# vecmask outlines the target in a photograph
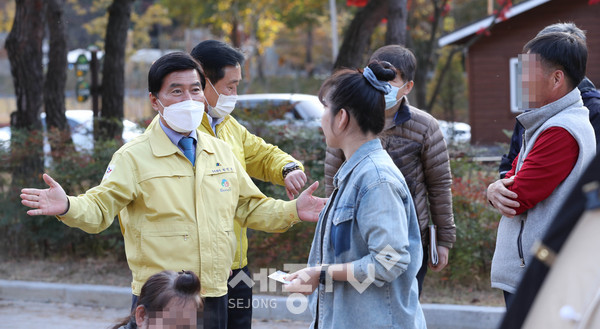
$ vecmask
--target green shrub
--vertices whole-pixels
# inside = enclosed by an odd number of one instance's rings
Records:
[[[282,269],[284,263],[306,263],[314,234],[315,224],[311,223],[299,223],[285,233],[273,234],[249,230],[249,246],[248,257],[253,270],[260,268],[275,268]],[[303,163],[308,178],[307,187],[315,181],[319,181],[319,187],[314,195],[324,197],[324,168],[325,146],[324,137],[319,129],[292,127],[287,126],[281,127],[272,127],[254,122],[253,127],[257,125],[263,139],[268,142],[278,146],[284,151]],[[284,200],[288,199],[283,186],[277,186],[270,183],[254,180],[261,191],[268,196]]]
[[[42,172],[22,182],[13,182],[11,175],[13,169],[11,163],[11,154],[5,149],[1,149],[0,154],[2,161],[0,168],[0,206],[4,210],[0,218],[0,245],[7,255],[14,257],[26,255],[47,257],[53,255],[59,256],[63,254],[80,256],[91,255],[101,255],[118,249],[122,250],[122,240],[119,225],[115,223],[105,231],[97,235],[91,235],[78,229],[71,229],[59,221],[53,216],[39,216],[31,217],[26,214],[28,208],[20,204],[19,191],[21,187],[47,188],[42,178]],[[67,150],[52,152],[52,160],[49,167],[45,171],[57,181],[65,190],[68,195],[77,195],[98,184],[112,155],[120,145],[116,141],[96,142],[96,151],[92,154]],[[16,151],[24,149],[16,146]],[[13,156],[18,155],[18,151]]]
[[[497,228],[500,216],[489,204],[486,197],[487,186],[497,178],[497,163],[483,164],[471,160],[472,156],[467,154],[474,152],[470,147],[463,147],[464,153],[450,161],[453,175],[452,189],[454,218],[457,230],[456,242],[450,251],[449,264],[441,273],[434,273],[430,270],[428,275],[436,276],[444,283],[468,285],[476,288],[483,288],[489,285],[489,277],[491,262],[495,246]],[[451,153],[457,151],[451,149]]]

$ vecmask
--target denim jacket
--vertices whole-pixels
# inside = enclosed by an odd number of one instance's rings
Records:
[[[319,218],[308,261],[309,265],[351,263],[357,283],[327,280],[325,284],[321,284],[310,297],[310,306],[313,317],[312,329],[318,320],[318,329],[337,328],[427,328],[418,297],[416,274],[421,265],[422,251],[419,227],[413,202],[404,178],[382,146],[378,138],[364,144],[340,167],[333,181],[334,191]],[[317,304],[319,309],[317,317]]]

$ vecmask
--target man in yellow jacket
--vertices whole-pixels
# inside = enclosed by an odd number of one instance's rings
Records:
[[[263,195],[253,183],[227,144],[196,129],[204,116],[204,76],[196,61],[188,54],[177,52],[164,55],[151,66],[148,76],[151,106],[161,115],[159,123],[119,149],[114,155],[100,184],[77,197],[67,196],[61,186],[45,173],[43,177],[49,189],[24,188],[21,195],[23,205],[33,208],[28,215],[55,215],[67,225],[92,233],[98,233],[110,226],[116,214],[119,214],[127,259],[133,276],[132,289],[135,300],[148,277],[163,270],[191,270],[200,275],[202,288],[201,293],[205,298],[204,328],[227,328],[227,282],[232,264],[236,241],[233,229],[234,220],[246,227],[273,232],[284,231],[300,220],[316,221],[325,200],[311,196],[317,186],[313,184],[294,201],[274,200]]]
[[[235,119],[230,114],[234,109],[237,97],[237,88],[242,79],[241,70],[244,60],[244,55],[224,42],[213,40],[208,40],[200,43],[192,50],[191,55],[200,62],[207,78],[206,85],[204,89],[207,115],[203,118],[200,130],[224,141],[229,144],[240,163],[251,177],[276,184],[285,186],[288,197],[292,200],[305,184],[307,180],[302,164],[291,156],[272,144],[267,143],[261,138],[251,133]],[[228,317],[228,329],[247,329],[251,328],[252,312],[252,289],[241,280],[236,284],[228,285],[229,304]],[[251,277],[248,267],[247,253],[248,247],[246,227],[237,220],[234,224],[235,235],[238,242],[230,280],[243,271],[247,275]]]

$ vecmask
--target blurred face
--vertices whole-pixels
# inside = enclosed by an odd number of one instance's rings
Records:
[[[167,107],[173,104],[188,100],[193,100],[201,102],[205,101],[204,95],[201,84],[200,77],[197,71],[193,69],[189,70],[173,72],[164,77],[160,91],[157,96],[151,94],[150,97],[151,104],[154,109],[162,114],[165,106]]]
[[[204,91],[205,91],[207,102],[212,106],[216,106],[217,101],[220,93],[227,96],[237,95],[237,88],[242,79],[241,72],[241,67],[238,65],[234,66],[228,66],[223,69],[225,73],[223,78],[217,82],[209,81],[207,78],[207,83]],[[212,84],[212,87],[209,85]]]
[[[324,112],[321,118],[321,125],[324,135],[327,146],[332,147],[334,146],[330,145],[331,133],[332,128],[331,125],[332,120],[331,116],[332,116],[330,108],[326,105],[324,108]]]
[[[183,306],[179,303],[170,302],[164,310],[153,314],[147,314],[143,319],[143,321],[139,328],[148,329],[196,329],[197,325],[197,305],[193,302],[188,302]]]
[[[324,112],[321,118],[321,125],[327,146],[337,148],[341,147],[339,145],[337,136],[333,132],[334,127],[335,123],[335,118],[332,113],[332,111],[329,106],[328,101],[325,101]]]
[[[553,87],[550,75],[542,65],[539,55],[527,53],[519,55],[519,59],[521,63],[521,77],[522,81],[521,85],[522,105],[524,109],[533,108],[538,108],[550,103],[552,89]]]

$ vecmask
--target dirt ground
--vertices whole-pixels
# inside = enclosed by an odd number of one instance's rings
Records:
[[[129,287],[131,282],[131,274],[126,262],[107,258],[99,258],[76,259],[62,258],[49,260],[31,259],[7,260],[3,258],[0,262],[0,279],[83,284],[96,284]],[[489,288],[489,284],[479,284],[479,289],[469,286],[451,286],[438,280],[439,275],[429,273],[425,281],[420,303],[435,303],[483,306],[504,306],[503,296],[498,290]]]

